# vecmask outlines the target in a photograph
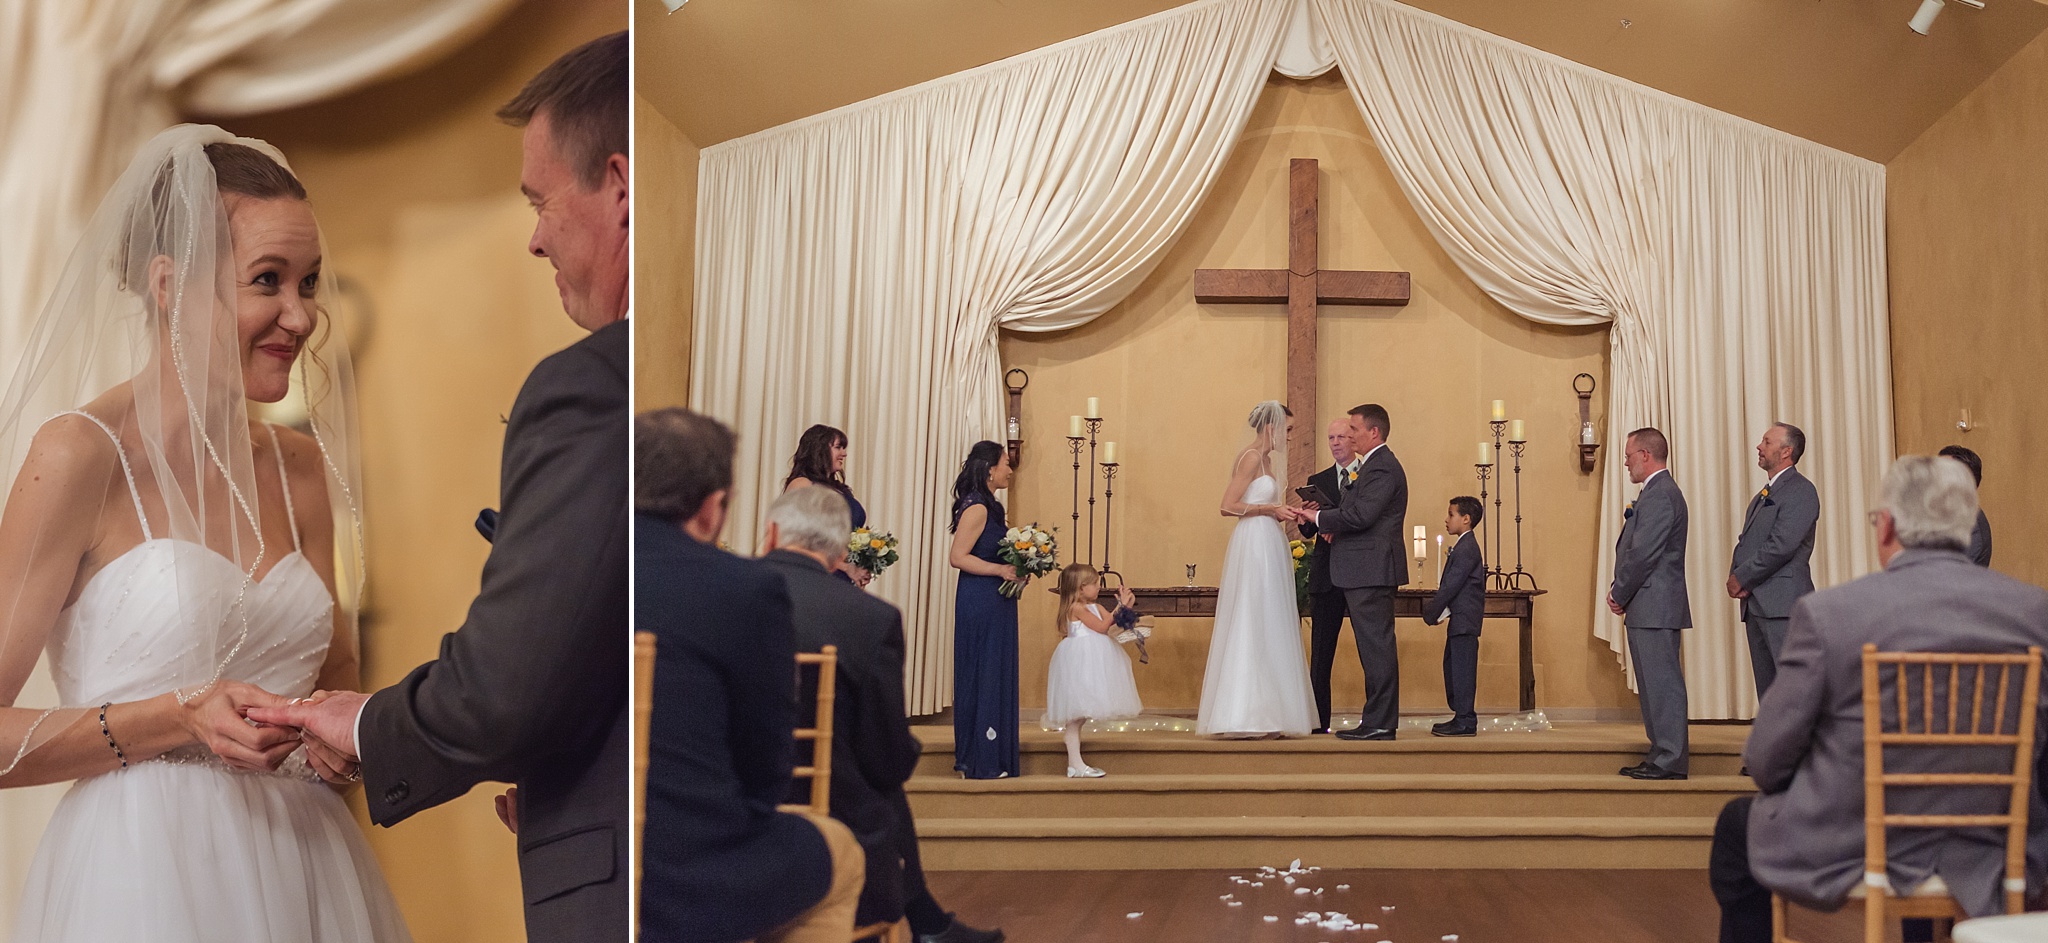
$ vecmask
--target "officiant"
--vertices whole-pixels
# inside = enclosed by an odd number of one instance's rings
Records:
[[[1312,519],[1297,526],[1302,539],[1313,542],[1309,557],[1309,600],[1311,624],[1310,676],[1319,721],[1313,734],[1330,733],[1331,697],[1331,676],[1338,640],[1347,611],[1344,592],[1333,585],[1330,578],[1331,537],[1321,533]],[[1321,505],[1334,508],[1356,480],[1363,460],[1354,450],[1348,416],[1331,422],[1325,434],[1334,465],[1310,476],[1307,484],[1317,492]]]

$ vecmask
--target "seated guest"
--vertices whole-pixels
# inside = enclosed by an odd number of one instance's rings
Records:
[[[788,586],[797,651],[817,652],[827,645],[837,646],[830,810],[832,817],[850,827],[866,853],[866,879],[855,921],[859,925],[896,921],[907,916],[920,943],[1001,943],[1004,934],[967,927],[939,906],[925,886],[904,782],[913,774],[921,750],[906,721],[903,680],[905,644],[901,613],[893,606],[831,575],[832,565],[842,556],[849,527],[848,504],[828,488],[804,488],[786,492],[768,508],[763,562]],[[805,671],[799,683],[798,705],[816,704],[816,673]],[[798,782],[789,802],[809,802],[808,783]]]
[[[635,432],[636,626],[657,636],[643,851],[642,939],[650,943],[819,942],[849,940],[864,871],[864,855],[850,830],[830,818],[777,812],[791,785],[795,696],[794,643],[790,594],[771,566],[733,556],[717,548],[733,477],[734,436],[720,423],[683,409],[663,409],[638,416]]]
[[[1446,532],[1455,538],[1437,591],[1424,607],[1424,620],[1432,626],[1440,623],[1448,609],[1450,621],[1446,634],[1443,665],[1447,702],[1453,713],[1452,720],[1432,726],[1431,733],[1437,736],[1475,736],[1477,727],[1474,705],[1479,643],[1484,612],[1487,573],[1481,548],[1471,533],[1483,517],[1483,506],[1475,497],[1461,496],[1451,499],[1445,522]]]
[[[1863,877],[1865,848],[1861,647],[1874,642],[1880,651],[2020,652],[2030,645],[2048,646],[2048,592],[1973,565],[1964,553],[1976,511],[1975,487],[1961,464],[1926,455],[1899,458],[1884,478],[1881,510],[1870,512],[1884,570],[1846,584],[1807,595],[1795,604],[1774,682],[1762,701],[1745,750],[1746,764],[1763,793],[1731,800],[1717,821],[1708,873],[1722,910],[1722,943],[1771,939],[1770,892],[1819,910],[1837,909]],[[1895,831],[1887,845],[1890,884],[1905,894],[1936,873],[1973,917],[2002,911],[2005,851],[2001,829],[1915,829]],[[1894,789],[1887,809],[1911,814],[1979,814],[2004,810],[2004,791],[1946,787]],[[2028,842],[2029,887],[2037,890],[2048,853],[2048,808],[2034,795]],[[1889,764],[1893,769],[1938,765],[1939,758],[1924,753]]]
[[[1980,503],[1967,552],[1972,561],[1978,566],[1989,567],[1992,559],[1992,536],[1988,519]],[[1957,460],[1969,468],[1976,487],[1981,488],[1982,464],[1980,457],[1972,450],[1959,445],[1950,445],[1940,450],[1939,455]]]

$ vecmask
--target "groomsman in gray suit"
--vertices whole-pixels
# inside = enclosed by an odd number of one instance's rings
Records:
[[[1331,537],[1330,582],[1344,592],[1368,692],[1359,727],[1334,734],[1341,740],[1394,740],[1398,723],[1398,658],[1394,628],[1394,592],[1408,580],[1408,563],[1401,532],[1407,504],[1405,471],[1386,444],[1391,422],[1386,409],[1376,404],[1364,404],[1349,411],[1354,451],[1361,455],[1355,483],[1342,493],[1338,508],[1325,510],[1299,509],[1289,514],[1297,524],[1308,523]]]
[[[1684,497],[1668,470],[1668,439],[1657,429],[1643,427],[1626,438],[1624,460],[1631,482],[1643,485],[1637,500],[1629,506],[1617,544],[1614,576],[1607,602],[1612,612],[1623,616],[1650,750],[1643,763],[1621,769],[1620,774],[1643,780],[1686,780],[1689,760],[1687,692],[1680,659],[1681,631],[1692,626],[1684,569],[1689,518]]]
[[[1740,601],[1747,633],[1757,693],[1760,699],[1773,682],[1776,661],[1783,644],[1793,602],[1814,590],[1810,566],[1820,508],[1816,487],[1795,468],[1805,452],[1805,435],[1798,427],[1780,421],[1767,430],[1756,448],[1757,462],[1770,479],[1747,506],[1743,527],[1732,557],[1727,586],[1729,596]]]
[[[1736,943],[1771,940],[1770,892],[1810,907],[1833,910],[1865,879],[1862,645],[1873,642],[1881,651],[2024,652],[2029,645],[2048,647],[2048,592],[1972,565],[1964,553],[1977,507],[1970,476],[1956,464],[1925,455],[1901,457],[1883,479],[1881,508],[1871,513],[1882,571],[1807,596],[1795,605],[1776,681],[1760,708],[1743,754],[1762,794],[1731,800],[1716,822],[1708,875],[1722,909],[1721,942]],[[1894,831],[1887,844],[1888,877],[1893,887],[1909,891],[1937,871],[1965,912],[1977,917],[2002,910],[2003,838],[1987,829],[1909,829]],[[1998,789],[1938,788],[1893,791],[1889,812],[1926,815],[1972,815],[2004,810],[2009,795]],[[2030,799],[2026,871],[2029,892],[2039,891],[2048,851],[2048,810],[2037,791]],[[1887,772],[1969,771],[1950,758],[1886,754]],[[1880,700],[1889,704],[1898,691],[1888,671]],[[2037,752],[2048,726],[2036,726]]]

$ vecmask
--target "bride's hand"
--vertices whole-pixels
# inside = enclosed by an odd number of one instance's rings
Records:
[[[297,729],[257,724],[246,718],[249,708],[277,707],[286,704],[285,699],[243,682],[221,680],[203,693],[182,705],[181,723],[194,740],[204,745],[233,768],[254,771],[272,771],[300,745],[300,733]]]

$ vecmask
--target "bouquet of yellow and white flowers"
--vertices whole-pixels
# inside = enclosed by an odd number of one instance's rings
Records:
[[[1016,578],[1004,581],[998,589],[1002,595],[1014,599],[1020,596],[1026,578],[1045,575],[1058,569],[1056,542],[1052,533],[1039,529],[1035,522],[1027,527],[1013,527],[1006,532],[999,553],[1000,559],[1014,568]]]
[[[872,576],[878,576],[887,568],[899,561],[898,540],[890,533],[863,527],[853,531],[848,542],[847,563],[865,570]]]
[[[1297,615],[1306,615],[1310,613],[1309,592],[1310,556],[1313,550],[1313,542],[1309,540],[1291,540],[1289,545],[1293,566],[1297,599]]]

